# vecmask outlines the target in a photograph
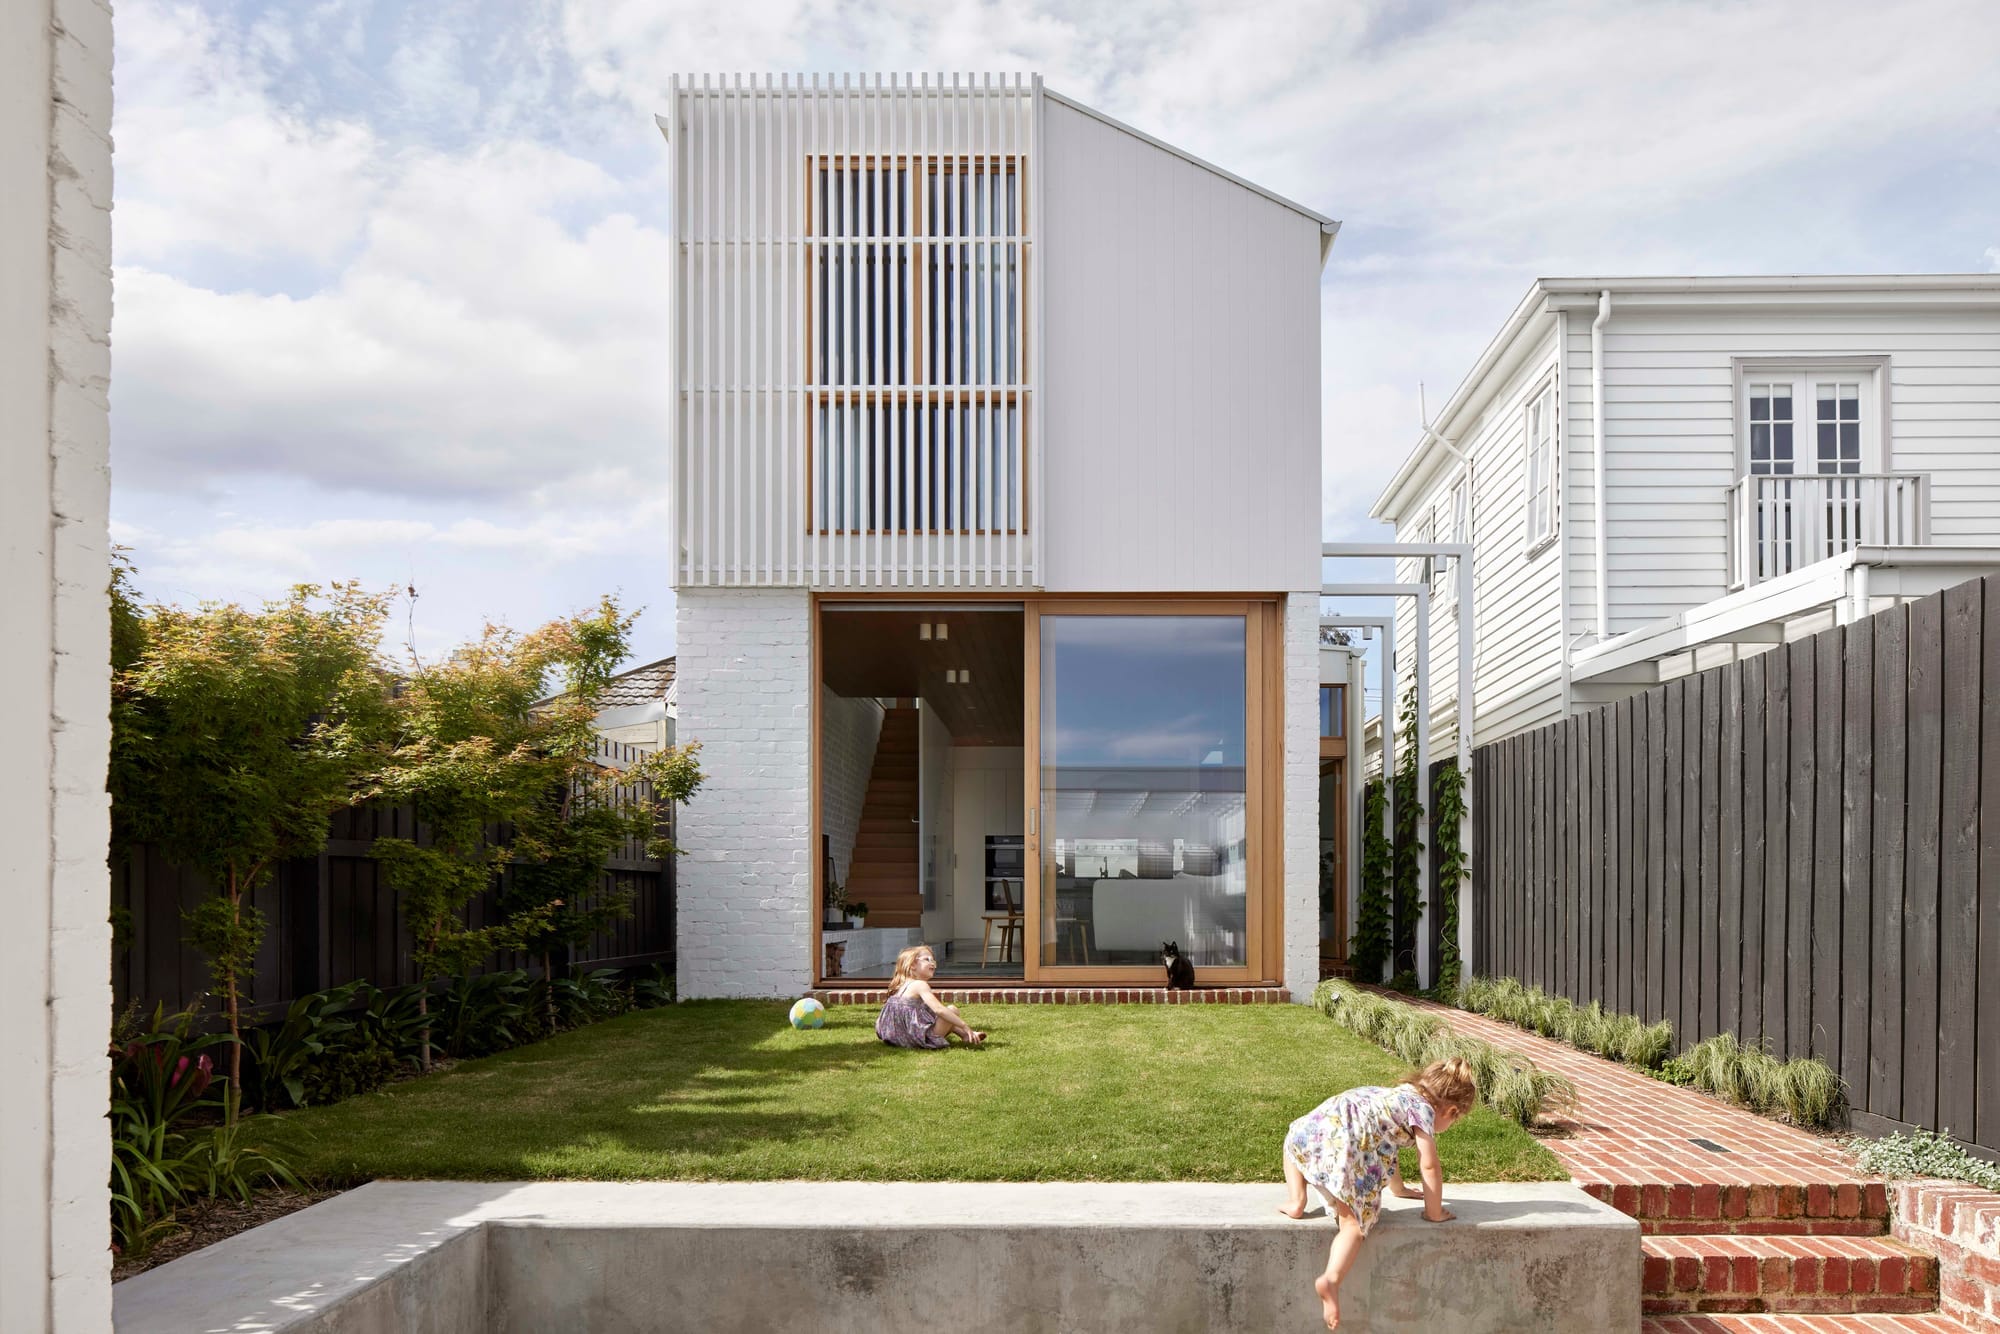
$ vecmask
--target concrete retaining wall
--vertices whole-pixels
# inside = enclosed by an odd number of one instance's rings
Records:
[[[1109,1184],[698,1183],[483,1185],[379,1182],[117,1285],[117,1328],[124,1334],[176,1334],[190,1330],[381,1331],[753,1331],[807,1327],[833,1334],[945,1328],[972,1332],[1140,1329],[1151,1331],[1302,1331],[1321,1327],[1311,1281],[1323,1265],[1333,1227],[1322,1217],[1293,1222],[1275,1214],[1279,1185]],[[1457,1186],[1447,1192],[1459,1222],[1425,1225],[1413,1205],[1393,1201],[1348,1279],[1344,1331],[1637,1331],[1640,1311],[1638,1224],[1565,1184]]]

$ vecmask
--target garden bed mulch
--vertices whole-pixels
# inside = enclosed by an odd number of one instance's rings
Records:
[[[342,1193],[336,1189],[300,1190],[279,1189],[256,1193],[248,1203],[227,1199],[211,1200],[179,1211],[179,1228],[140,1256],[114,1255],[113,1282],[117,1282]]]

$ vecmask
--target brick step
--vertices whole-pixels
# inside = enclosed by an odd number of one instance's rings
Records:
[[[1641,1334],[1969,1334],[1966,1326],[1942,1314],[1917,1314],[1809,1315],[1793,1314],[1692,1314],[1648,1316],[1642,1321]]]
[[[1741,1235],[1883,1236],[1889,1231],[1888,1191],[1882,1182],[1847,1182],[1812,1184],[1653,1183],[1638,1185],[1580,1180],[1578,1184],[1590,1195],[1639,1220],[1643,1235]]]
[[[1921,1313],[1937,1308],[1939,1275],[1935,1257],[1887,1238],[1827,1236],[1676,1236],[1643,1239],[1642,1295],[1647,1313],[1729,1313],[1790,1312],[1820,1314]]]

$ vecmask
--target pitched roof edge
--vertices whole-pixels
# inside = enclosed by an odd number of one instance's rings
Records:
[[[1045,98],[1090,117],[1110,127],[1130,135],[1317,222],[1324,234],[1330,237],[1339,230],[1341,224],[1337,221],[1176,146],[1125,123],[1095,108],[1045,87],[1042,94]]]

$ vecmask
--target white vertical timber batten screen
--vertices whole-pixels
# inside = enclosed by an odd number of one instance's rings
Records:
[[[671,527],[677,586],[1039,586],[1038,490],[1039,200],[1032,172],[1040,142],[1038,78],[931,76],[675,78],[668,113],[674,268],[670,279]]]

